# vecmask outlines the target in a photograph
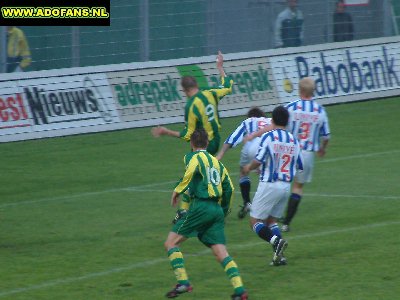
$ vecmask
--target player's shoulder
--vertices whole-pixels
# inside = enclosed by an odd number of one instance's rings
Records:
[[[313,100],[313,105],[314,111],[318,112],[320,114],[326,114],[326,110],[324,106],[320,103],[314,99]]]
[[[196,156],[197,152],[192,152],[194,151],[190,152],[186,154],[185,154],[184,158],[184,162],[186,166],[189,165],[190,161],[192,160],[192,158]]]
[[[299,145],[299,141],[295,135],[290,132],[291,131],[286,130],[287,134],[288,134],[289,140],[290,142],[296,144],[294,145]]]
[[[302,99],[299,99],[292,101],[286,104],[285,106],[288,110],[292,110],[296,109],[298,105],[301,100]]]
[[[260,138],[261,138],[260,143],[265,143],[267,141],[272,141],[276,138],[274,138],[276,135],[277,134],[276,129],[272,129],[274,130],[268,131],[262,134]]]

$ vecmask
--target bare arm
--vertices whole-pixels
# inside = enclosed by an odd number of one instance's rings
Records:
[[[250,171],[255,169],[259,167],[262,164],[257,160],[253,159],[250,164],[248,164],[243,167],[243,171],[248,174]]]
[[[319,157],[324,157],[326,153],[326,149],[329,142],[329,139],[323,139],[322,142],[322,144],[319,149],[317,153]]]
[[[229,144],[224,143],[221,150],[219,152],[216,156],[217,159],[220,160],[222,159],[224,155],[231,147],[231,145]]]
[[[154,137],[159,137],[162,135],[166,135],[179,138],[180,136],[180,132],[168,129],[168,128],[161,126],[157,126],[159,127],[153,127],[151,130],[151,132]]]
[[[225,70],[224,72],[223,65],[223,56],[221,51],[218,51],[217,57],[216,62],[217,60],[216,66],[217,64],[217,68],[221,77],[226,77]]]
[[[265,126],[264,127],[257,131],[252,133],[253,134],[246,135],[243,140],[244,144],[245,143],[254,139],[254,138],[262,136],[265,133],[274,129],[273,124]]]

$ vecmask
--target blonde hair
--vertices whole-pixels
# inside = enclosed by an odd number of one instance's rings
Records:
[[[310,77],[303,77],[299,82],[299,91],[302,96],[307,97],[311,97],[314,95],[315,85],[315,81]]]

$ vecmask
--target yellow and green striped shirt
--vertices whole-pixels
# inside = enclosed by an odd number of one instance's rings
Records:
[[[204,128],[207,132],[210,142],[216,136],[218,136],[221,127],[219,119],[218,108],[218,103],[225,95],[232,93],[233,80],[228,77],[221,77],[221,85],[219,88],[202,91],[199,92],[188,100],[185,107],[185,128],[180,133],[180,137],[189,142],[192,134],[196,128]]]
[[[200,200],[214,200],[219,202],[223,210],[225,215],[229,212],[233,196],[233,192],[234,188],[228,172],[223,164],[205,150],[201,150],[193,153],[189,153],[185,158],[185,162],[187,156],[191,157],[187,164],[186,170],[184,175],[177,187],[175,188],[175,192],[182,194],[190,187],[191,196]]]

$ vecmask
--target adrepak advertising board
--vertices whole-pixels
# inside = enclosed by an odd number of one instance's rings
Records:
[[[282,102],[289,102],[298,98],[298,83],[301,78],[309,76],[315,80],[316,86],[315,98],[320,99],[323,104],[354,101],[379,97],[398,95],[400,86],[400,42],[369,46],[364,46],[340,49],[315,51],[302,53],[271,57],[270,60],[279,96]]]
[[[182,76],[189,75],[195,76],[201,89],[217,88],[220,83],[220,77],[216,72],[215,61],[193,65],[183,65],[177,66],[114,72],[107,73],[121,121],[126,122],[135,122],[139,124],[151,125],[174,121],[183,122],[183,111],[187,100],[180,86],[180,80]],[[222,116],[239,115],[235,110],[241,110],[240,114],[244,114],[252,106],[266,107],[278,103],[276,91],[270,78],[270,69],[266,58],[250,58],[252,59],[227,61],[223,64],[227,73],[234,81],[232,94],[225,97],[219,102],[219,111]]]
[[[0,91],[0,142],[32,138],[56,136],[69,134],[100,131],[98,126],[119,121],[108,83],[105,74],[100,73],[91,75],[79,75],[21,80],[15,81],[1,82]]]

